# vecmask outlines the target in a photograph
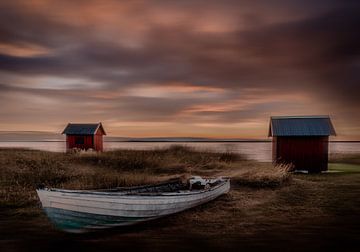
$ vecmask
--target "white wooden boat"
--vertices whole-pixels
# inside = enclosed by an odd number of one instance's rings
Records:
[[[221,178],[206,180],[199,177],[192,177],[187,183],[183,183],[179,180],[154,185],[124,188],[118,188],[110,190],[71,190],[42,188],[36,190],[43,208],[50,220],[60,229],[69,232],[81,233],[96,229],[107,228],[115,226],[122,226],[135,224],[141,222],[158,218],[179,212],[199,205],[212,200],[223,194],[228,192],[230,188],[230,180],[227,178]]]

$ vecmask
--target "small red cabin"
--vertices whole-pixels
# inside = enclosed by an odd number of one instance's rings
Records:
[[[103,151],[103,135],[106,135],[105,131],[101,123],[93,124],[77,124],[69,123],[61,134],[66,134],[66,150],[68,151],[71,149],[76,148],[84,150],[92,149],[96,151]]]
[[[271,117],[269,128],[269,134],[272,138],[272,148],[273,162],[276,164],[283,163],[288,164],[292,164],[294,170],[301,170],[314,173],[328,170],[328,144],[330,135],[336,135],[334,128],[329,117],[330,116],[278,116],[276,117]]]

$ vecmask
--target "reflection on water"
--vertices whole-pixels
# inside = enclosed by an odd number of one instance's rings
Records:
[[[201,142],[125,142],[104,142],[104,146],[105,150],[122,149],[135,149],[133,150],[146,149],[165,148],[174,145],[182,145],[194,148],[200,150],[222,152],[231,152],[244,154],[247,158],[265,162],[271,161],[271,142],[228,142],[224,143],[218,142],[207,143]],[[0,147],[14,147],[27,148],[60,152],[65,152],[65,142],[0,142]],[[360,153],[360,142],[330,142],[330,153]]]

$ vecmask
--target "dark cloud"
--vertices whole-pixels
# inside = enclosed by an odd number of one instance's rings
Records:
[[[10,43],[16,45],[34,44],[52,48],[57,48],[62,46],[71,40],[76,41],[76,33],[77,29],[74,27],[65,23],[59,22],[52,19],[52,8],[50,13],[44,13],[32,10],[31,7],[30,1],[19,4],[12,4],[11,2],[5,3],[4,2],[0,4],[0,43]]]
[[[160,121],[182,120],[186,117],[176,117],[183,112],[200,105],[216,106],[220,103],[231,103],[249,89],[254,89],[253,96],[264,100],[263,104],[230,108],[220,112],[212,110],[194,112],[189,116],[193,122],[201,120],[212,122],[220,121],[235,122],[263,117],[278,112],[300,111],[312,114],[312,106],[306,107],[306,101],[298,101],[292,105],[287,101],[271,101],[271,97],[289,94],[306,94],[317,102],[318,111],[337,111],[352,110],[350,114],[359,113],[360,77],[360,36],[358,30],[360,23],[360,4],[355,1],[264,1],[260,4],[252,1],[150,1],[134,3],[103,2],[99,1],[68,3],[54,2],[45,4],[15,1],[11,3],[2,4],[0,10],[0,78],[5,85],[0,85],[0,92],[18,92],[35,95],[50,96],[70,102],[82,101],[105,106],[109,114],[119,115],[118,111],[127,111],[126,116],[129,120]],[[153,97],[143,97],[139,95],[125,95],[120,98],[99,98],[98,92],[124,92],[130,88],[148,85],[167,87],[180,84],[189,86],[225,89],[228,94],[220,99]],[[38,88],[30,81],[21,86],[17,81],[5,82],[7,74],[35,80],[39,76],[74,78],[98,84],[81,93],[81,89],[75,86],[60,90]],[[14,53],[18,46],[31,51],[35,47],[46,48],[46,53],[22,56]],[[1,49],[2,44],[7,46],[7,50]],[[358,123],[347,114],[348,119]]]

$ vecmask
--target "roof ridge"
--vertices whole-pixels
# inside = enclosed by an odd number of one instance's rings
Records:
[[[69,123],[67,124],[74,125],[95,125],[102,124],[100,122],[98,123]]]
[[[330,119],[330,116],[328,115],[309,115],[307,116],[272,116],[269,118],[274,119],[321,119],[326,118]]]

